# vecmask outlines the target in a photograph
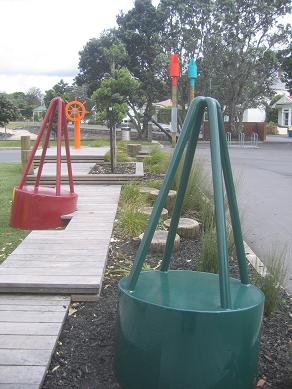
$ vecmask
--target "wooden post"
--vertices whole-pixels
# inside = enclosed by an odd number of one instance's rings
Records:
[[[152,142],[152,123],[148,122],[148,132],[147,137],[149,142]]]
[[[21,157],[22,167],[23,171],[24,171],[27,165],[31,151],[30,148],[30,136],[21,136]],[[35,174],[34,173],[34,166],[33,162],[32,165],[30,169],[28,174],[31,175]]]

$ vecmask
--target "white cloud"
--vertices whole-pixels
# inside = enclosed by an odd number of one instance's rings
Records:
[[[42,0],[0,0],[1,19],[0,28],[0,46],[1,50],[0,61],[0,91],[27,91],[30,87],[35,86],[43,90],[49,89],[62,78],[67,82],[71,82],[78,71],[79,52],[90,38],[97,37],[104,30],[115,26],[116,15],[122,10],[125,12],[133,7],[134,0],[108,0],[104,2],[96,0],[73,0],[69,1],[59,0],[53,0],[49,2]]]

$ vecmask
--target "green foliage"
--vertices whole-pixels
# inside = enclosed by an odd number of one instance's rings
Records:
[[[17,117],[17,113],[16,108],[9,100],[4,94],[0,94],[0,126],[3,127],[7,124],[10,122],[8,121],[15,120]]]
[[[170,161],[170,155],[169,153],[164,151],[158,146],[154,146],[150,152],[149,156],[145,158],[144,163],[144,168],[145,172],[160,173],[165,173]]]
[[[161,180],[147,180],[147,182],[142,185],[145,186],[156,189],[160,189],[162,182]]]
[[[217,246],[217,242],[216,229],[214,224],[210,224],[208,228],[205,226],[202,234],[201,243],[201,258],[198,269],[203,272],[216,273],[216,275],[219,271],[218,250]],[[227,248],[229,258],[232,254],[234,249],[234,243],[232,229],[227,227]]]
[[[107,121],[109,127],[113,127],[115,124],[120,123],[128,111],[127,99],[131,93],[135,93],[135,91],[139,86],[136,80],[132,79],[127,69],[123,68],[114,71],[112,75],[101,81],[99,88],[93,93],[92,98],[96,103],[96,108],[100,118]]]
[[[121,207],[130,207],[136,209],[147,205],[147,196],[139,191],[139,187],[133,184],[123,185],[121,196],[120,203],[121,201]]]
[[[290,41],[290,45],[286,48],[284,50],[280,50],[278,53],[278,57],[281,65],[282,74],[281,78],[282,80],[286,85],[286,86],[290,93],[291,96],[292,92],[292,42],[291,37],[292,39],[291,25],[290,27],[290,31],[289,35]]]
[[[122,264],[111,270],[110,271],[109,273],[112,275],[119,277],[123,277],[127,276],[130,272],[133,265],[133,263],[129,261],[125,260]],[[152,268],[149,263],[144,262],[142,267],[142,271],[148,271],[158,268],[156,267]]]
[[[278,94],[274,96],[268,105],[266,105],[266,122],[273,122],[274,124],[278,122],[278,111],[277,109],[272,107],[277,101],[283,97],[283,95]]]
[[[55,97],[60,97],[64,100],[69,101],[69,96],[71,91],[71,87],[61,79],[58,83],[54,85],[51,89],[46,91],[44,96],[44,100],[46,107],[48,107],[50,103],[51,100]]]
[[[212,228],[203,232],[201,240],[201,260],[198,269],[203,272],[218,273],[219,268],[218,261],[217,249],[216,230],[213,226]]]
[[[116,156],[117,162],[130,162],[134,160],[132,158],[128,156],[127,149],[127,142],[123,141],[119,141],[118,143],[117,141],[117,151]],[[110,155],[110,151],[105,154],[104,159],[106,162],[110,162],[111,157]]]
[[[256,282],[258,286],[263,292],[265,296],[265,305],[264,312],[266,316],[270,316],[277,308],[281,301],[282,293],[282,286],[285,280],[286,275],[286,271],[285,260],[286,250],[281,250],[273,248],[268,254],[266,260],[267,266],[266,264],[267,271],[266,276],[258,278]]]
[[[148,220],[147,216],[138,211],[138,210],[131,207],[124,207],[121,211],[119,215],[118,226],[120,233],[128,237],[136,237],[145,231],[146,225],[147,227]]]
[[[113,61],[116,69],[117,68],[124,65],[125,61],[122,44],[118,38],[115,30],[113,28],[102,33],[99,38],[90,39],[79,53],[80,57],[79,62],[79,73],[76,78],[77,85],[82,85],[86,84],[88,87],[88,95],[91,96],[92,94],[99,86],[106,73],[111,73],[113,69]]]
[[[193,162],[191,170],[187,188],[183,204],[183,211],[185,212],[191,209],[196,209],[200,212],[206,212],[210,207],[205,205],[206,203],[203,193],[209,194],[211,192],[209,186],[201,161],[197,160]],[[175,176],[173,184],[173,189],[177,191],[179,187],[183,169],[184,163],[184,157],[181,161]]]
[[[10,213],[11,209],[11,204],[13,188],[17,185],[20,179],[21,175],[21,169],[19,165],[15,164],[10,164],[2,163],[0,166],[0,221],[1,219],[0,228],[0,262],[4,260],[19,244],[25,237],[28,233],[28,231],[14,229],[9,226]]]

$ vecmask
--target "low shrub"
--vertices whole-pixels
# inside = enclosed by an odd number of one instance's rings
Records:
[[[144,168],[145,172],[150,173],[165,173],[169,164],[170,160],[170,155],[168,152],[164,151],[158,146],[154,146],[150,152],[150,154],[144,161]]]
[[[147,216],[143,214],[136,209],[129,207],[125,207],[121,209],[118,221],[118,228],[121,234],[125,236],[133,238],[144,232],[146,228],[148,221]]]
[[[285,262],[286,250],[281,250],[273,248],[268,254],[266,259],[267,265],[266,264],[267,273],[262,277],[258,277],[256,284],[262,291],[265,296],[265,305],[264,312],[266,316],[270,316],[277,308],[281,302],[282,294],[282,286],[284,283],[286,276],[286,269]]]
[[[147,196],[139,191],[139,187],[137,185],[133,184],[128,184],[123,186],[120,200],[121,202],[121,207],[125,207],[126,206],[131,207],[134,209],[147,205]]]

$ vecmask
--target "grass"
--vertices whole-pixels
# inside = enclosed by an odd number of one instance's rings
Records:
[[[208,208],[211,206],[206,206],[206,200],[204,197],[204,193],[210,199],[212,198],[211,194],[211,187],[206,179],[206,175],[203,168],[201,161],[197,160],[193,162],[185,195],[183,205],[183,212],[193,209],[195,209],[199,212],[206,211],[206,207]],[[184,157],[180,163],[178,168],[172,185],[173,189],[177,191],[179,187],[184,165]]]
[[[11,205],[12,193],[13,189],[18,183],[20,179],[21,175],[21,167],[16,164],[11,164],[1,163],[0,166],[0,263],[18,246],[21,241],[25,238],[29,231],[26,231],[14,229],[9,226],[10,213]]]
[[[169,153],[164,151],[158,146],[154,146],[150,152],[149,156],[146,157],[144,161],[144,168],[145,172],[152,173],[165,173],[169,164],[170,160],[170,155]]]
[[[121,234],[128,237],[132,238],[138,236],[145,231],[148,221],[148,217],[137,210],[130,207],[125,207],[121,209],[118,221],[118,228]]]
[[[90,140],[81,140],[81,147],[83,146],[98,147],[109,146],[109,141],[101,138],[102,139]],[[21,145],[20,140],[0,140],[0,148],[13,147],[20,147]],[[50,146],[56,146],[57,142],[55,140],[51,140],[50,142]],[[74,140],[70,140],[70,145],[74,146]],[[34,142],[35,141],[31,141],[31,147],[33,146]],[[42,145],[39,146],[42,147]]]
[[[265,296],[265,304],[264,311],[265,315],[269,317],[277,308],[281,302],[282,298],[282,287],[284,283],[286,276],[286,267],[285,265],[286,249],[280,250],[276,248],[272,248],[266,257],[267,266],[266,264],[267,272],[264,277],[258,277],[255,283],[261,289]]]
[[[122,190],[120,202],[121,207],[130,207],[136,209],[147,205],[147,196],[139,191],[139,187],[137,185],[131,184],[127,184],[129,185],[124,185]]]
[[[15,147],[20,147],[20,140],[0,140],[0,148]]]

